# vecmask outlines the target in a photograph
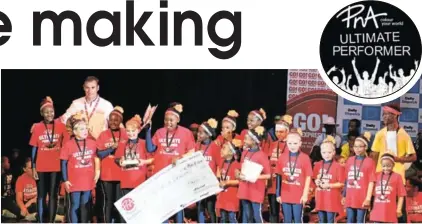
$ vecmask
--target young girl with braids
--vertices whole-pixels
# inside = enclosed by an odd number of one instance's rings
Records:
[[[345,168],[346,179],[345,188],[343,192],[344,202],[346,208],[347,218],[347,223],[364,223],[366,218],[366,214],[369,208],[375,180],[375,163],[371,158],[366,156],[366,152],[368,148],[371,135],[371,132],[365,132],[363,136],[356,137],[353,148],[356,155],[348,158]]]
[[[115,154],[118,146],[127,142],[128,138],[125,129],[120,127],[122,123],[124,110],[120,106],[116,106],[109,116],[109,129],[102,132],[96,140],[98,152],[98,156],[101,161],[101,174],[100,178],[101,182],[101,186],[105,199],[103,207],[103,211],[104,221],[107,223],[111,223],[113,219],[119,218],[118,213],[113,204],[119,198],[120,188],[120,168],[115,161]]]
[[[318,211],[319,221],[321,223],[335,223],[336,214],[342,212],[341,197],[341,190],[344,185],[345,178],[344,169],[334,158],[336,153],[335,139],[331,136],[327,136],[321,145],[321,153],[323,160],[316,163],[313,172],[313,178],[315,182],[316,188],[315,198],[316,204],[315,210]]]
[[[395,164],[395,160],[392,154],[385,153],[381,158],[382,171],[376,173],[375,177],[374,198],[373,206],[371,211],[370,218],[371,221],[378,222],[397,223],[399,218],[403,216],[402,211],[402,206],[404,206],[404,197],[406,197],[406,190],[403,183],[402,178],[399,174],[393,171],[393,168]]]
[[[277,163],[276,169],[277,177],[277,190],[276,188],[277,201],[282,204],[283,215],[285,223],[299,222],[303,222],[303,207],[309,199],[309,190],[311,182],[312,172],[311,162],[309,156],[300,150],[302,143],[301,139],[302,135],[301,129],[292,129],[287,136],[286,141],[289,152],[283,153]]]
[[[244,142],[244,150],[242,154],[241,163],[243,163],[247,160],[258,164],[263,167],[261,174],[256,181],[253,183],[246,180],[244,174],[241,173],[241,170],[236,170],[236,176],[238,180],[240,180],[238,193],[238,197],[241,201],[242,205],[242,222],[245,223],[249,222],[263,223],[262,212],[262,204],[264,201],[266,184],[266,180],[270,179],[271,176],[270,165],[267,154],[259,148],[263,139],[265,129],[261,126],[259,126],[254,129],[247,131]]]
[[[246,136],[249,130],[253,130],[257,127],[260,126],[267,117],[265,112],[264,109],[260,108],[259,110],[255,110],[251,111],[248,115],[247,121],[247,125],[248,129],[243,129],[240,135],[240,138],[244,144],[245,135]],[[262,139],[260,143],[260,148],[265,152],[267,152],[269,147],[268,143],[269,143],[268,139],[272,137],[267,133],[263,133],[263,135]]]
[[[70,223],[78,223],[78,221],[85,223],[89,221],[89,210],[87,207],[91,194],[91,190],[93,190],[100,176],[100,161],[96,155],[96,145],[95,141],[88,137],[88,130],[86,121],[83,118],[81,114],[78,114],[74,116],[73,115],[71,123],[74,135],[73,139],[66,142],[60,152],[61,168],[63,178],[66,191],[70,193],[70,214],[68,218]],[[80,211],[80,219],[79,221],[77,211]]]
[[[287,135],[289,132],[292,121],[292,117],[289,115],[283,115],[280,119],[275,126],[275,134],[277,141],[272,141],[269,148],[268,152],[268,156],[270,160],[271,170],[271,178],[267,184],[267,191],[268,199],[270,206],[269,215],[269,219],[271,223],[279,223],[280,204],[276,201],[276,170],[277,162],[283,153],[287,151],[286,148],[287,146],[285,142]]]
[[[236,214],[239,210],[239,200],[237,196],[238,190],[239,181],[235,177],[235,170],[240,170],[241,168],[239,161],[240,159],[241,150],[240,148],[242,145],[241,141],[237,139],[233,139],[233,140],[224,144],[221,150],[221,156],[223,159],[220,163],[217,170],[217,177],[220,183],[220,187],[224,190],[218,194],[216,207],[220,210],[222,223],[237,223]]]
[[[33,176],[37,183],[38,194],[37,203],[38,220],[42,223],[44,219],[44,210],[46,207],[46,197],[48,192],[49,197],[48,204],[48,222],[54,222],[57,208],[57,199],[60,177],[60,150],[63,145],[69,138],[64,124],[58,120],[54,120],[55,112],[53,102],[49,96],[42,100],[40,107],[40,112],[44,120],[34,125],[33,128],[31,138],[29,143],[32,147],[32,162]]]
[[[173,163],[187,153],[194,152],[195,146],[194,136],[190,130],[177,124],[180,122],[180,115],[183,110],[183,106],[178,103],[172,103],[166,111],[164,119],[164,127],[157,130],[152,138],[151,135],[151,126],[147,129],[146,140],[147,151],[150,153],[154,153],[154,168],[153,172],[154,174],[158,172],[162,169]],[[176,214],[176,223],[182,223],[184,219],[183,209]]]
[[[203,122],[198,128],[197,139],[198,142],[195,147],[196,151],[200,151],[203,155],[208,163],[212,171],[216,174],[218,165],[220,161],[220,147],[211,139],[216,136],[215,130],[217,127],[218,123],[215,119],[211,118],[207,122]],[[210,217],[211,223],[216,223],[217,219],[215,207],[216,199],[216,194],[202,200],[197,203],[197,208],[198,222],[205,223],[205,210],[207,210]]]
[[[233,138],[234,139],[239,139],[240,141],[240,137],[241,136],[236,133],[235,134],[236,126],[236,120],[239,115],[238,114],[235,110],[230,110],[227,114],[227,116],[223,118],[222,123],[221,129],[221,133],[217,138],[215,141],[217,145],[222,146],[227,142],[231,142]]]

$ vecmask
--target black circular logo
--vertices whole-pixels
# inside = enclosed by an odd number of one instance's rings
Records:
[[[326,73],[321,75],[329,86],[338,94],[351,101],[368,104],[378,104],[393,100],[399,97],[409,90],[419,77],[415,75],[421,60],[422,50],[421,38],[413,21],[400,9],[388,3],[380,1],[360,1],[344,7],[330,19],[323,32],[320,43],[320,56],[323,68]]]

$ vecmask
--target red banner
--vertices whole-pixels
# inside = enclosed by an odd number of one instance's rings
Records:
[[[289,69],[288,74],[288,80],[287,101],[299,95],[310,91],[319,90],[331,90],[325,83],[323,79],[321,78],[319,73],[317,69]]]
[[[303,132],[302,143],[302,149],[304,152],[309,153],[316,139],[322,132],[323,127],[322,122],[328,117],[336,118],[336,106],[337,96],[334,92],[325,90],[315,90],[317,91],[312,91],[301,94],[287,101],[287,114],[290,114],[293,118],[293,127],[301,128]]]

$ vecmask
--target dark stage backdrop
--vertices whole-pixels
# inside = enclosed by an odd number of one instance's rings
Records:
[[[169,103],[176,101],[182,103],[184,108],[181,118],[181,125],[186,126],[194,122],[199,123],[212,117],[220,121],[230,109],[236,109],[240,115],[238,119],[238,132],[246,126],[246,118],[249,111],[255,109],[264,108],[267,112],[268,118],[264,125],[268,127],[272,124],[274,115],[285,113],[287,80],[287,70],[2,70],[2,83],[2,155],[8,155],[14,147],[20,149],[23,155],[30,156],[29,138],[31,125],[35,122],[39,122],[42,118],[39,112],[40,101],[46,96],[51,96],[55,105],[56,117],[61,116],[70,105],[73,100],[84,95],[82,87],[85,78],[90,75],[97,76],[100,80],[100,96],[110,101],[114,106],[118,105],[124,108],[125,121],[137,113],[142,116],[148,104],[160,104],[153,120],[153,131],[163,125],[163,114]]]

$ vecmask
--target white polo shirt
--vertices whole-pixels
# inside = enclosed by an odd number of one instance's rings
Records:
[[[67,109],[66,113],[62,115],[61,120],[66,125],[66,121],[73,115],[80,111],[85,114],[88,119],[88,127],[93,137],[96,138],[100,135],[100,133],[108,128],[108,119],[110,114],[114,108],[112,104],[108,101],[99,96],[90,103],[87,103],[85,97],[82,97],[73,101],[69,108]]]

